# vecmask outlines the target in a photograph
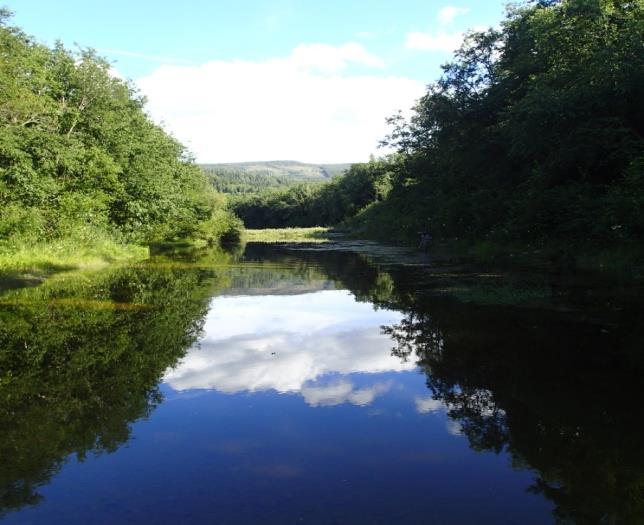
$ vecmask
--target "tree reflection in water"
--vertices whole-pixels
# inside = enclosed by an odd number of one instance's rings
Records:
[[[156,258],[145,265],[57,277],[35,288],[15,290],[0,296],[0,456],[0,514],[40,502],[39,487],[47,483],[73,453],[82,460],[89,454],[97,455],[112,452],[128,440],[132,421],[147,417],[162,399],[158,384],[165,370],[179,359],[199,335],[209,299],[222,284],[222,278],[209,269],[185,269],[181,261]],[[230,261],[228,254],[211,254],[208,263]]]
[[[482,286],[479,279],[443,276],[440,271],[428,278],[423,270],[391,265],[383,267],[355,254],[303,251],[296,256],[324,270],[329,278],[352,291],[357,299],[381,307],[405,312],[402,322],[382,329],[394,341],[393,354],[403,360],[415,360],[424,372],[433,398],[446,406],[455,429],[466,436],[473,450],[510,453],[514,467],[535,470],[536,478],[529,490],[543,495],[555,503],[555,516],[561,523],[644,523],[644,427],[639,416],[644,401],[641,388],[644,371],[644,331],[641,321],[641,295],[626,286],[601,285],[603,292],[593,293],[577,281],[557,278],[553,286],[545,282],[549,276],[538,276],[537,285],[507,282]],[[257,257],[294,258],[293,252],[258,247]],[[556,288],[558,300],[530,307],[530,301]],[[472,305],[454,300],[454,296],[476,298]],[[456,285],[460,291],[456,294],[442,293]]]
[[[396,325],[382,327],[394,342],[393,354],[404,360],[414,356],[425,373],[434,399],[443,403],[473,449],[480,451],[509,452],[516,467],[534,469],[536,480],[529,490],[542,494],[555,503],[555,517],[563,523],[641,523],[644,518],[644,428],[641,423],[642,331],[635,311],[621,311],[621,323],[606,325],[596,318],[588,323],[583,312],[565,314],[548,311],[475,306],[435,299],[400,301],[407,312],[404,320]]]
[[[249,293],[292,294],[333,288],[350,290],[357,300],[404,313],[401,322],[382,329],[392,339],[394,356],[417,364],[424,371],[434,402],[425,402],[429,411],[441,402],[454,422],[453,429],[465,436],[475,451],[509,452],[515,467],[535,470],[535,481],[529,489],[550,499],[560,522],[589,523],[636,523],[644,521],[644,427],[639,420],[642,404],[641,381],[644,369],[639,301],[608,306],[591,298],[582,304],[534,308],[460,302],[438,290],[447,288],[445,277],[428,279],[424,271],[390,265],[384,268],[356,254],[320,250],[298,251],[249,245],[243,263],[238,265],[238,254],[212,253],[199,257],[154,258],[144,265],[53,279],[38,287],[7,292],[0,296],[0,513],[39,502],[39,491],[74,453],[77,457],[113,452],[129,439],[132,422],[147,417],[163,399],[157,386],[166,369],[175,365],[199,336],[211,297],[224,289]],[[505,285],[499,298],[507,299],[509,288]]]

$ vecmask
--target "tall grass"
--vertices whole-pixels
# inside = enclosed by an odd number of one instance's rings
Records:
[[[243,235],[243,239],[248,242],[261,242],[266,243],[289,242],[315,242],[320,243],[329,241],[329,228],[323,227],[311,227],[309,228],[290,228],[268,229],[246,229]]]
[[[0,274],[19,273],[28,273],[45,274],[59,271],[83,268],[98,267],[112,263],[126,260],[147,258],[149,251],[148,247],[121,243],[107,237],[100,237],[86,242],[81,242],[75,238],[67,238],[43,242],[10,244],[0,244]]]

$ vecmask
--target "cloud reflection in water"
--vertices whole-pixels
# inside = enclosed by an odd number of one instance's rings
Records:
[[[369,303],[358,303],[348,291],[323,291],[298,295],[235,297],[218,297],[213,300],[204,327],[204,335],[198,346],[192,348],[178,366],[166,373],[165,380],[174,390],[211,389],[226,393],[251,392],[273,390],[283,393],[300,393],[310,406],[332,406],[347,402],[360,406],[367,406],[391,388],[391,383],[382,381],[357,388],[346,378],[320,383],[324,376],[340,374],[398,372],[414,370],[414,361],[402,362],[391,354],[391,340],[381,333],[380,325],[401,321],[401,313],[385,310],[374,310]]]

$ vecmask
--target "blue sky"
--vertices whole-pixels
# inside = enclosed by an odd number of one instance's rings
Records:
[[[116,73],[135,82],[149,100],[149,114],[185,143],[203,163],[288,158],[313,162],[361,161],[377,151],[377,143],[386,131],[383,119],[397,109],[408,110],[422,93],[425,85],[439,77],[441,64],[448,60],[463,31],[498,24],[503,18],[505,2],[494,0],[398,1],[280,0],[214,1],[198,0],[170,1],[0,0],[15,13],[14,23],[48,45],[59,39],[71,47],[74,43],[95,48],[112,62]]]

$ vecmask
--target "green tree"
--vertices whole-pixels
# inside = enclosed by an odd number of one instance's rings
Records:
[[[215,241],[223,235],[234,238],[241,226],[226,212],[225,199],[214,191],[203,172],[196,166],[184,147],[148,118],[144,110],[145,102],[132,85],[115,77],[109,64],[90,49],[68,50],[59,42],[51,49],[36,42],[17,28],[8,25],[9,14],[5,9],[0,18],[0,208],[0,242],[10,246],[20,241],[49,240],[74,236],[83,239],[106,237],[133,242],[198,238]]]

